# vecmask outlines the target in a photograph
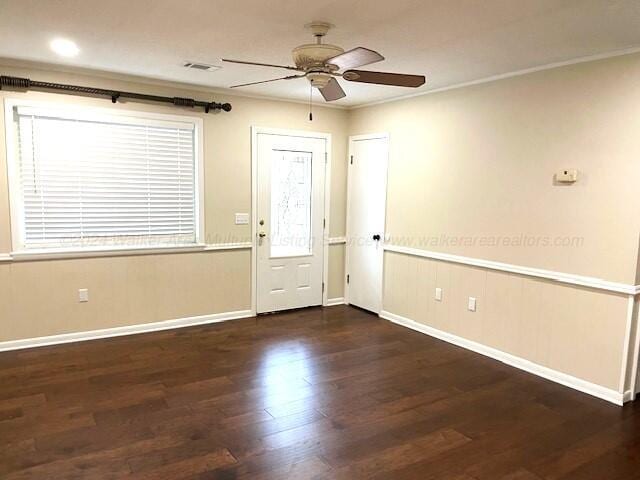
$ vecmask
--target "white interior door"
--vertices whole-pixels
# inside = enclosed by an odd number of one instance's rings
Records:
[[[349,147],[350,158],[348,180],[347,254],[347,302],[376,313],[380,313],[382,306],[383,261],[383,247],[385,223],[386,193],[388,154],[388,136],[384,135],[350,137]]]
[[[256,206],[257,262],[257,312],[261,313],[323,304],[323,241],[324,219],[324,189],[327,139],[265,133],[257,133],[257,202]]]

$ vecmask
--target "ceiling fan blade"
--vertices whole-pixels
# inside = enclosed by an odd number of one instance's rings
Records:
[[[280,68],[298,71],[304,71],[304,70],[291,66],[286,66],[271,64],[245,61],[229,59],[224,59],[224,58],[220,61],[231,63],[241,64],[246,65],[259,66],[276,68]]]
[[[325,61],[325,63],[337,66],[339,70],[344,70],[359,67],[384,60],[383,56],[377,52],[363,47],[358,47],[331,58]]]
[[[302,78],[306,76],[304,75],[289,75],[291,76],[279,77],[281,78],[272,79],[261,81],[247,83],[230,86],[229,88],[235,88],[249,86],[253,85],[267,83],[282,80],[288,80],[298,78]]]
[[[382,72],[355,70],[348,70],[343,73],[343,78],[348,81],[394,86],[411,87],[415,88],[424,84],[426,80],[425,76]]]
[[[346,96],[346,94],[338,82],[335,78],[332,78],[326,86],[319,90],[322,95],[327,102],[333,101],[337,100]]]

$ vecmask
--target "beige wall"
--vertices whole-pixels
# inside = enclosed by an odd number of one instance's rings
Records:
[[[640,223],[640,133],[640,54],[589,62],[353,110],[350,117],[350,135],[387,131],[390,135],[390,154],[386,232],[392,236],[391,243],[426,250],[635,284],[637,278]],[[384,310],[614,390],[618,390],[627,340],[628,296],[491,270],[395,253],[385,252]],[[581,238],[581,244],[566,247],[540,245],[498,246],[489,244],[497,237],[518,237],[526,236]],[[561,168],[578,168],[581,177],[572,186],[554,185],[553,174]],[[477,312],[467,311],[467,299],[477,297]],[[436,285],[444,290],[443,302],[433,300]],[[444,235],[449,241],[435,241]],[[451,238],[460,237],[456,245]]]
[[[0,341],[142,323],[250,308],[250,252],[245,250],[106,258],[0,263]],[[170,106],[129,102],[112,106],[109,100],[33,92],[23,93],[0,91],[0,98],[26,98],[112,108],[199,116],[204,122],[205,189],[205,219],[207,244],[250,241],[250,227],[234,225],[235,212],[251,212],[251,183],[250,126],[257,126],[325,132],[332,134],[332,159],[330,236],[344,236],[345,218],[347,125],[348,111],[314,106],[314,123],[307,122],[308,106],[289,102],[249,98],[189,89],[179,85],[165,86],[142,83],[138,79],[128,80],[93,77],[77,73],[62,73],[4,66],[2,74],[29,77],[33,79],[166,95],[229,101],[234,106],[231,113],[205,114],[198,109],[180,110]],[[5,130],[2,117],[0,129],[0,253],[11,252],[11,241],[4,141]],[[329,292],[338,294],[343,289],[340,271],[343,255],[341,250],[331,247]],[[90,302],[82,305],[77,302],[77,288],[90,288]]]
[[[227,251],[63,260],[35,262],[18,262],[8,265],[0,265],[0,317],[2,321],[1,340],[20,339],[130,325],[216,313],[250,309],[250,250],[238,251]],[[77,303],[78,288],[89,288],[90,302]]]
[[[384,131],[390,133],[390,151],[387,232],[417,248],[601,278],[631,284],[635,282],[640,228],[640,197],[637,193],[640,179],[640,82],[640,55],[631,55],[559,68],[351,111],[350,135]],[[482,237],[521,237],[576,237],[584,239],[581,246],[557,247],[539,246],[481,246]],[[553,174],[561,168],[578,168],[580,180],[573,186],[553,185]],[[419,240],[442,236],[462,237],[459,241],[477,240],[475,245],[457,245],[429,241],[423,245]]]

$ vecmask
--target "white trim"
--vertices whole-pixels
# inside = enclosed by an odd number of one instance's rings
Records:
[[[257,175],[258,135],[259,127],[252,126],[250,130],[251,138],[251,227],[251,239],[252,244],[251,251],[251,284],[250,288],[251,292],[251,310],[255,316],[257,313],[257,228],[257,192],[258,184]]]
[[[352,146],[353,142],[360,141],[380,139],[386,139],[387,145],[386,171],[384,192],[385,196],[384,228],[383,239],[383,245],[387,236],[386,231],[387,221],[388,187],[388,176],[390,157],[390,135],[386,132],[377,132],[373,133],[363,134],[349,136],[348,141],[347,174],[346,218],[345,227],[346,235],[345,239],[347,244],[350,236],[349,228],[349,224],[351,196],[350,192],[351,164]],[[349,284],[347,281],[347,275],[349,275],[349,244],[345,249],[345,260],[344,295],[345,303],[349,305]],[[383,283],[381,293],[383,297],[384,294],[384,258],[382,271]],[[380,305],[382,306],[383,302],[381,297]]]
[[[61,334],[49,336],[0,342],[0,351],[6,351],[83,341],[137,334],[214,323],[236,319],[252,317],[253,313],[249,310],[235,311],[211,314],[156,322],[88,331]]]
[[[106,257],[147,255],[182,253],[193,253],[210,251],[250,249],[252,246],[252,242],[238,242],[236,243],[200,244],[178,247],[172,246],[128,247],[110,247],[88,248],[80,250],[68,249],[46,250],[30,250],[13,252],[9,254],[0,254],[0,262],[34,261],[43,260]]]
[[[408,99],[467,87],[501,80],[547,70],[583,63],[621,56],[640,52],[640,47],[632,47],[625,49],[604,53],[580,57],[569,60],[551,63],[514,71],[447,86],[400,96],[347,107],[348,110],[354,110]]]
[[[12,248],[21,255],[23,246],[22,229],[22,203],[19,193],[19,184],[17,162],[16,128],[14,120],[14,108],[24,107],[28,108],[49,110],[71,116],[78,116],[84,118],[104,117],[113,120],[119,118],[129,122],[135,119],[171,122],[193,125],[194,137],[194,172],[197,189],[194,200],[194,207],[196,211],[195,234],[198,245],[205,238],[204,185],[204,141],[203,118],[187,115],[179,115],[132,110],[88,106],[79,104],[68,105],[49,101],[33,100],[26,98],[9,97],[4,99],[4,104],[6,147],[6,156],[10,210],[10,217]],[[43,249],[41,253],[50,253],[55,256],[62,248]],[[101,247],[95,250],[120,250],[119,248]],[[91,248],[78,248],[74,251],[95,251]],[[184,248],[172,244],[172,248]]]
[[[374,133],[362,134],[349,136],[349,142],[355,141],[359,141],[379,139],[384,139],[389,140],[389,133],[385,132],[376,132]]]
[[[619,386],[618,390],[623,393],[625,392],[629,362],[629,353],[632,340],[631,338],[634,316],[635,297],[633,295],[629,295],[628,300],[627,317],[625,327],[625,333],[620,373]]]
[[[46,102],[39,100],[20,100],[14,98],[10,99],[17,111],[18,115],[53,117],[74,120],[115,123],[131,125],[137,125],[139,120],[143,120],[151,126],[166,126],[179,129],[194,130],[196,126],[194,121],[197,117],[180,116],[168,114],[160,114],[146,115],[142,112],[133,112],[129,110],[118,110],[111,108],[84,106]],[[156,119],[155,115],[163,115]]]
[[[204,251],[225,250],[232,250],[251,249],[254,243],[250,242],[238,242],[236,243],[228,243],[212,244],[208,244],[204,247]]]
[[[636,295],[640,293],[640,285],[633,285],[607,281],[602,279],[534,268],[462,256],[400,246],[385,244],[383,250],[392,252],[473,266],[551,280],[562,283],[581,286],[630,295]]]
[[[332,238],[328,238],[328,241],[329,245],[346,244],[346,237],[330,237]]]
[[[172,253],[195,252],[204,250],[205,246],[200,244],[196,245],[187,245],[179,247],[173,246],[128,247],[93,247],[82,249],[57,249],[35,250],[27,250],[11,252],[10,256],[15,261],[26,261],[79,258],[109,257],[116,256],[141,255]]]
[[[340,305],[344,304],[344,297],[336,297],[334,298],[329,298],[324,306],[331,306]]]
[[[636,400],[635,399],[635,393],[631,390],[627,390],[624,392],[623,399],[623,403]]]
[[[397,324],[467,349],[494,359],[541,377],[619,405],[623,404],[631,392],[622,393],[581,379],[540,365],[527,360],[484,345],[434,328],[386,311],[381,311],[380,317]]]
[[[633,396],[640,392],[640,378],[639,374],[640,350],[640,318],[638,318],[638,311],[636,308],[634,298],[634,306],[632,322],[635,322],[635,327],[634,338],[630,342],[630,346],[633,346],[632,361],[631,369],[630,386]]]
[[[257,234],[256,226],[257,220],[257,158],[257,138],[259,134],[290,136],[321,139],[325,140],[326,159],[324,185],[324,209],[323,216],[325,220],[325,226],[323,232],[323,238],[330,226],[330,205],[332,150],[332,137],[330,133],[326,133],[302,130],[296,130],[255,126],[251,127],[251,233],[252,237],[251,280],[251,310],[255,315],[257,311]],[[323,249],[323,268],[322,281],[325,285],[323,296],[322,305],[326,307],[328,300],[328,282],[329,242],[324,242]]]
[[[195,198],[196,220],[195,228],[196,238],[196,242],[200,243],[205,241],[205,236],[206,232],[205,225],[205,183],[204,142],[204,124],[202,118],[192,117],[188,118],[193,118],[195,127],[194,132],[194,142],[195,146],[194,151],[197,156],[194,160],[195,177],[195,181],[197,185],[197,192],[195,192]]]
[[[322,132],[303,130],[286,129],[265,127],[255,126],[251,126],[252,133],[259,134],[273,135],[288,136],[292,136],[306,138],[314,138],[318,139],[327,140],[331,138],[331,134]]]
[[[22,203],[19,198],[19,186],[20,184],[19,171],[17,164],[18,152],[17,126],[14,120],[14,108],[17,104],[16,100],[9,98],[4,98],[4,116],[5,123],[4,127],[7,176],[7,186],[9,201],[9,225],[11,232],[11,249],[15,250],[21,245],[22,239],[22,221],[18,220],[23,218]]]
[[[330,203],[331,183],[332,157],[331,153],[332,149],[332,139],[331,134],[326,134],[325,143],[325,163],[324,192],[323,231],[322,235],[324,239],[330,229]],[[323,295],[322,306],[328,305],[329,275],[329,244],[324,241],[323,250]]]

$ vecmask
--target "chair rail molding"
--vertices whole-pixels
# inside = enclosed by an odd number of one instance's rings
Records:
[[[493,261],[431,251],[395,245],[384,244],[385,251],[455,263],[511,273],[550,280],[562,283],[586,287],[634,296],[640,294],[640,285],[636,285],[613,282],[597,278],[535,268],[516,265]]]
[[[346,237],[330,237],[328,240],[329,245],[344,244],[346,244]]]
[[[178,247],[170,246],[145,247],[135,248],[128,247],[116,248],[75,249],[28,251],[30,250],[12,252],[8,254],[0,254],[0,263],[5,262],[30,261],[62,259],[105,257],[147,255],[158,255],[176,253],[193,253],[213,251],[236,250],[252,249],[252,242],[238,242],[236,243],[204,244]]]

